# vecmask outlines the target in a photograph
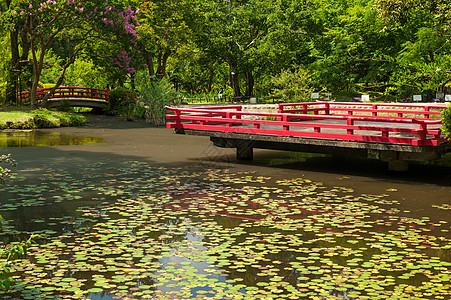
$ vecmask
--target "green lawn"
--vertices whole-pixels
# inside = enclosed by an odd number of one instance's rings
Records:
[[[19,129],[40,128],[44,128],[66,126],[79,126],[85,124],[87,121],[86,117],[82,115],[73,113],[51,111],[46,109],[40,109],[36,110],[16,110],[0,111],[0,129]]]

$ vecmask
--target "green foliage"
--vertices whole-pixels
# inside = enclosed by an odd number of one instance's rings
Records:
[[[153,81],[145,76],[140,76],[136,79],[140,87],[140,92],[138,97],[138,101],[143,103],[148,109],[146,116],[146,122],[156,125],[165,125],[165,117],[166,113],[165,106],[173,106],[181,104],[177,91],[174,89],[172,84],[165,77],[160,81]]]
[[[29,239],[24,241],[18,242],[14,242],[6,245],[2,245],[0,251],[0,289],[9,290],[13,283],[14,283],[14,279],[10,275],[10,268],[11,264],[14,259],[22,258],[27,255],[27,250],[32,242],[31,236]],[[11,171],[8,169],[0,166],[0,184],[4,184],[7,178],[11,177]],[[9,155],[0,155],[0,163],[4,162],[14,166],[16,162],[10,158],[12,157],[8,154]],[[3,219],[0,214],[0,230],[3,226]]]
[[[0,15],[0,22],[10,30],[17,30],[26,33],[31,42],[29,47],[21,46],[32,52],[33,77],[31,91],[31,103],[33,107],[37,104],[35,95],[44,66],[44,62],[47,52],[54,43],[59,44],[60,48],[57,52],[65,54],[62,71],[57,80],[59,85],[68,67],[72,64],[88,45],[95,44],[98,39],[108,40],[111,44],[120,43],[129,47],[136,44],[137,33],[134,28],[139,25],[135,18],[138,12],[128,7],[121,1],[114,1],[108,2],[97,0],[91,0],[82,2],[68,1],[50,1],[44,2],[38,1],[12,0],[5,12]],[[64,47],[67,51],[60,51]]]
[[[442,119],[442,132],[446,135],[448,139],[451,139],[451,105],[450,105],[445,109],[443,110],[441,115]]]
[[[76,86],[96,88],[105,88],[108,82],[102,67],[96,66],[89,58],[80,58],[73,63],[66,71],[64,79],[61,85],[64,86]],[[48,68],[43,69],[40,80],[43,84],[44,87],[52,87],[56,84],[65,64],[64,59],[58,56],[53,49],[49,49],[45,58],[45,64],[48,65]]]
[[[7,72],[9,65],[10,56],[9,49],[10,42],[9,38],[9,34],[7,34],[7,31],[2,29],[0,25],[0,82],[0,105],[5,102],[6,87],[6,83],[8,75]]]
[[[271,83],[273,87],[272,91],[271,96],[275,98],[280,98],[284,99],[288,102],[302,102],[310,100],[311,94],[314,90],[312,84],[312,73],[302,68],[298,68],[294,71],[288,70],[284,70],[278,75],[271,78]]]
[[[87,123],[87,119],[82,115],[63,112],[58,112],[50,111],[41,107],[40,109],[32,111],[34,115],[34,120],[36,127],[41,128],[51,127],[70,126],[79,126],[83,125]]]
[[[0,167],[0,184],[4,184],[7,178],[9,178],[11,175],[11,171],[7,168],[3,168],[1,165]],[[0,163],[4,162],[12,166],[16,165],[15,164],[15,161],[12,159],[10,154],[6,154],[8,155],[0,155]],[[0,221],[0,225],[1,227],[1,223]],[[0,218],[1,220],[1,215]]]
[[[73,113],[69,114],[57,114],[57,116],[60,120],[61,127],[62,126],[76,126],[74,127],[85,125],[87,122],[87,120],[85,116],[79,114]]]
[[[450,80],[451,68],[451,2],[443,0],[347,0],[271,1],[267,0],[225,1],[183,0],[174,2],[161,0],[145,1],[112,1],[119,12],[123,5],[140,8],[140,12],[128,11],[136,19],[128,20],[131,30],[140,22],[136,30],[139,36],[132,32],[120,34],[120,18],[109,10],[106,21],[102,21],[105,15],[87,18],[86,11],[104,12],[107,4],[98,0],[90,0],[84,4],[84,12],[76,11],[71,4],[63,7],[64,3],[48,4],[42,12],[34,1],[14,0],[1,18],[5,26],[18,26],[19,32],[24,30],[21,25],[29,15],[20,11],[31,13],[37,27],[35,32],[49,38],[52,33],[58,32],[45,49],[37,47],[35,51],[45,50],[41,81],[44,85],[58,81],[72,54],[76,58],[72,66],[67,68],[62,85],[71,85],[104,88],[106,84],[118,81],[135,89],[134,76],[145,70],[152,79],[168,76],[178,91],[193,98],[205,97],[207,93],[213,100],[218,93],[264,97],[268,96],[271,79],[289,66],[302,65],[312,72],[311,84],[317,91],[325,88],[335,94],[339,93],[385,95],[389,99],[409,98],[414,94],[433,94],[438,89],[441,93]],[[9,33],[4,27],[0,39],[0,103],[5,92],[11,54]],[[32,65],[28,64],[21,69],[21,84],[24,89],[28,85]],[[43,25],[56,16],[57,20],[50,27]],[[64,10],[65,14],[55,14],[57,6]]]
[[[73,113],[51,111],[43,108],[26,112],[20,111],[3,112],[0,116],[0,129],[19,129],[42,128],[47,128],[65,126],[81,126],[87,123],[86,117],[82,115]]]
[[[136,93],[133,91],[122,87],[118,87],[110,91],[108,95],[108,103],[107,112],[114,115],[128,117],[126,118],[130,120],[133,118],[136,99]]]

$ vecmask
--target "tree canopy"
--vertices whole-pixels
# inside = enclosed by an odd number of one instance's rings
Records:
[[[370,93],[381,98],[390,100],[403,98],[420,93],[432,98],[436,92],[445,93],[451,84],[451,4],[444,0],[330,0],[152,0],[117,0],[101,1],[49,0],[45,1],[3,0],[1,4],[1,31],[6,34],[0,40],[2,51],[1,89],[5,99],[11,101],[17,91],[30,88],[32,92],[39,86],[45,84],[57,86],[67,82],[85,83],[73,74],[98,74],[103,80],[87,79],[94,77],[86,75],[86,84],[101,84],[117,82],[135,87],[134,77],[139,72],[154,80],[160,80],[165,77],[184,93],[220,93],[236,97],[275,95],[278,88],[275,83],[287,78],[288,74],[305,74],[306,82],[299,82],[306,90],[327,91],[346,94]],[[77,64],[77,71],[68,68]]]

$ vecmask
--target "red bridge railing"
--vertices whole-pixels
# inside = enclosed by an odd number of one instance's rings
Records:
[[[309,102],[311,103],[280,104],[277,113],[257,112],[247,112],[242,110],[242,106],[205,107],[189,108],[177,108],[167,107],[167,110],[175,114],[167,115],[167,128],[215,131],[230,133],[241,133],[327,139],[403,144],[415,146],[436,146],[447,142],[441,135],[441,120],[439,116],[445,105],[386,104],[361,104],[330,102]]]
[[[58,87],[50,97],[49,99],[58,99],[71,98],[82,99],[99,100],[108,101],[108,95],[109,89],[103,89],[80,87]],[[47,93],[52,89],[50,88],[39,88],[37,92],[36,100],[38,101],[42,100]],[[22,99],[29,99],[30,91],[25,91],[20,94]]]
[[[400,104],[378,103],[359,103],[335,102],[319,102],[297,103],[287,103],[278,105],[279,109],[278,110],[279,113],[304,113],[323,114],[327,115],[331,114],[338,115],[365,115],[377,117],[394,116],[401,118],[411,116],[425,118],[427,119],[431,117],[440,116],[441,112],[447,105],[427,104]]]

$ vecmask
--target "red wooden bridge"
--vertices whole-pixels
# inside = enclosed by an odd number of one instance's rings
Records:
[[[440,113],[447,105],[431,104],[420,105],[415,104],[359,103],[336,102],[311,102],[307,103],[299,103],[279,104],[277,113],[244,111],[241,105],[206,107],[180,108],[166,107],[173,114],[167,115],[167,127],[175,129],[175,133],[208,136],[216,146],[222,147],[237,148],[237,159],[253,159],[253,148],[336,154],[343,154],[378,159],[388,162],[391,170],[407,170],[408,161],[422,161],[440,158],[445,153],[451,151],[451,144],[442,136]]]
[[[83,107],[102,108],[106,107],[108,100],[108,95],[109,89],[101,89],[82,87],[58,87],[50,97],[49,96],[48,102],[50,107],[54,107],[59,106],[63,103],[67,103],[71,106]],[[37,94],[36,99],[38,102],[42,100],[47,93],[52,89],[50,88],[41,88],[37,90]],[[20,96],[22,100],[29,99],[30,91],[23,91]]]

